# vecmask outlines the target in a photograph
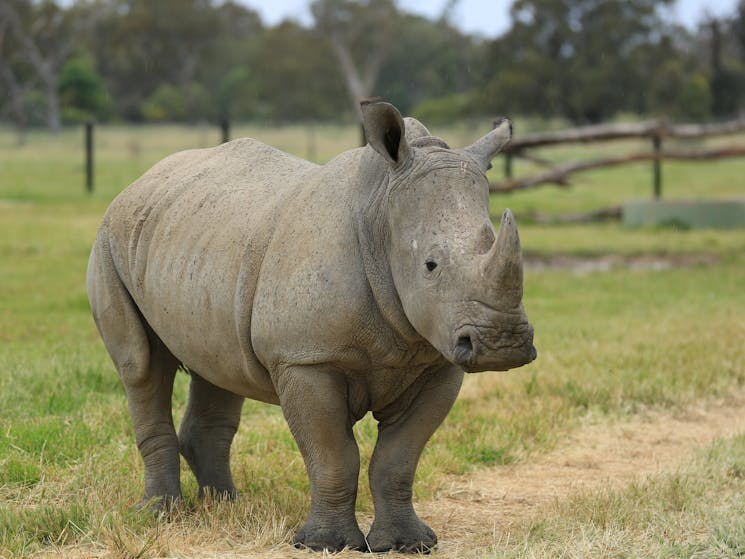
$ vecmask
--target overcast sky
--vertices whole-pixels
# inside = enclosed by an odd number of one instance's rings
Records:
[[[508,10],[512,0],[460,0],[458,7],[453,16],[454,23],[465,31],[489,37],[494,37],[502,33],[507,29],[509,22]],[[669,16],[692,29],[707,13],[716,16],[726,15],[734,12],[737,0],[677,0]],[[239,0],[260,12],[264,23],[272,25],[288,17],[307,23],[311,20],[308,8],[311,0]],[[398,0],[398,7],[433,18],[439,15],[447,0]]]

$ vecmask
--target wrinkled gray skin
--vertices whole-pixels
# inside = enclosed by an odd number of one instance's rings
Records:
[[[320,167],[250,139],[240,139],[215,148],[182,152],[163,160],[118,196],[107,211],[90,256],[87,284],[95,322],[125,386],[137,444],[145,466],[145,499],[166,503],[180,498],[179,452],[197,476],[200,491],[235,496],[229,465],[229,451],[245,397],[280,405],[301,452],[310,478],[311,513],[295,537],[296,544],[315,549],[427,550],[436,544],[436,535],[414,513],[411,488],[420,452],[453,405],[465,371],[506,370],[534,360],[533,333],[522,307],[522,262],[516,226],[509,210],[504,213],[498,238],[489,217],[486,170],[494,154],[510,139],[511,125],[503,120],[493,131],[463,151],[450,149],[414,119],[403,120],[395,107],[378,101],[361,106],[369,146],[349,151]],[[378,438],[368,472],[376,516],[366,539],[360,531],[354,513],[360,457],[351,426],[369,411],[378,421]],[[177,436],[171,414],[172,383],[179,365],[192,374],[188,406]]]

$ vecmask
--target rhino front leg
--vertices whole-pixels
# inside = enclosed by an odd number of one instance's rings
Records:
[[[412,487],[416,469],[421,453],[426,443],[445,417],[455,401],[463,379],[463,372],[449,364],[427,376],[420,385],[416,385],[396,403],[374,416],[379,420],[377,441],[369,468],[369,479],[375,510],[375,518],[367,538],[371,551],[386,551],[425,552],[433,548],[437,542],[436,534],[417,517],[412,504]]]
[[[319,550],[339,551],[345,547],[366,550],[367,545],[355,517],[355,506],[359,469],[359,452],[352,430],[353,421],[349,413],[346,381],[343,375],[309,367],[289,368],[281,375],[278,390],[282,410],[303,457],[310,481],[311,507],[309,517],[296,534],[293,542],[296,546]]]
[[[211,384],[194,372],[190,372],[191,380],[188,405],[179,430],[179,449],[197,478],[199,486],[199,496],[203,497],[206,492],[222,497],[234,498],[237,493],[232,479],[229,460],[231,444],[238,427],[244,398]]]

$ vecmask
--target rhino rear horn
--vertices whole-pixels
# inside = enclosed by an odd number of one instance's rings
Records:
[[[512,137],[512,124],[509,119],[503,118],[494,122],[493,130],[463,150],[479,163],[478,164],[482,171],[486,172],[491,166],[491,161],[494,157],[505,145],[509,143]]]
[[[405,134],[405,125],[400,113],[394,106],[386,102],[374,101],[363,101],[361,105],[362,121],[366,137],[371,147],[385,159],[391,165],[396,167],[407,161],[409,154],[409,147]]]

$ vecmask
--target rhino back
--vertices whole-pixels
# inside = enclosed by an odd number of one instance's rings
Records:
[[[117,272],[149,325],[178,359],[213,383],[245,396],[275,402],[276,396],[266,371],[257,360],[250,343],[251,306],[260,267],[280,215],[287,210],[308,176],[318,171],[317,166],[250,139],[240,139],[215,148],[182,152],[163,160],[120,194],[107,211],[102,228],[108,239]]]

